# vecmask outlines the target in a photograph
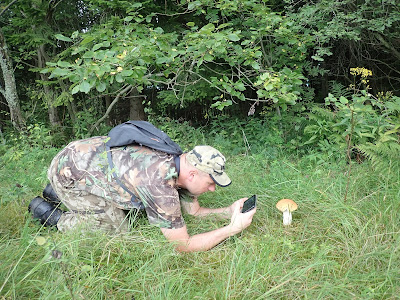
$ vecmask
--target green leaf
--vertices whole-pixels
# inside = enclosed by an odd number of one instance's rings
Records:
[[[87,37],[81,41],[80,45],[85,45],[93,41],[95,38],[91,36],[89,36]]]
[[[130,22],[133,18],[133,16],[128,16],[124,18],[125,23],[126,22]]]
[[[166,57],[160,57],[156,59],[156,64],[163,64],[170,61],[170,59]]]
[[[71,67],[71,64],[70,63],[65,61],[60,61],[60,59],[57,63],[58,66],[62,68],[67,68]]]
[[[128,77],[132,75],[133,74],[133,70],[129,69],[127,70],[120,71],[122,72],[120,74],[125,77]]]
[[[256,70],[259,70],[260,68],[259,64],[255,61],[250,65]]]
[[[225,100],[223,101],[218,101],[212,104],[211,107],[212,108],[217,108],[217,109],[222,111],[226,106],[230,106],[232,105],[232,101],[230,100]]]
[[[60,77],[65,76],[69,74],[69,70],[67,69],[63,69],[58,68],[54,69],[54,70],[49,77],[50,79],[56,77]]]
[[[155,32],[158,34],[163,34],[164,32],[164,30],[160,27],[158,27],[154,29],[154,33]]]
[[[102,82],[97,82],[96,85],[96,90],[99,92],[103,92],[105,91],[107,86],[106,85],[105,83],[101,81]]]
[[[207,35],[211,34],[214,29],[215,29],[215,25],[211,23],[208,24],[201,28],[199,32],[203,34],[207,34]]]
[[[80,85],[78,84],[76,85],[75,85],[71,92],[72,96],[73,95],[79,92],[80,90]]]
[[[254,56],[259,58],[263,56],[263,53],[260,51],[256,51],[254,54]]]
[[[240,40],[239,36],[233,33],[229,34],[228,35],[228,39],[232,41],[238,41]]]
[[[192,10],[196,7],[201,5],[201,2],[199,1],[192,1],[194,2],[189,2],[188,6],[188,10]]]
[[[92,51],[87,51],[87,53],[86,51],[82,57],[83,58],[93,58],[94,54],[94,52]]]
[[[204,60],[207,61],[212,61],[213,60],[213,56],[207,53],[207,54],[204,55]]]
[[[124,82],[124,79],[122,75],[120,74],[122,73],[118,73],[115,77],[116,81],[120,83]]]
[[[79,85],[79,91],[86,93],[88,93],[89,92],[91,87],[89,83],[85,80]]]
[[[345,97],[341,96],[339,99],[339,101],[343,104],[347,104],[348,102],[348,101]]]
[[[56,39],[68,42],[72,42],[73,41],[72,39],[61,34],[55,34],[55,37]]]
[[[314,54],[311,58],[317,61],[324,61],[324,59],[319,56],[315,55]]]
[[[147,15],[146,18],[146,22],[150,23],[152,20],[153,15],[151,14],[149,15]]]
[[[71,36],[73,38],[77,38],[79,34],[79,31],[77,30],[73,32]]]
[[[189,22],[185,24],[189,27],[191,27],[195,26],[195,23],[194,22]]]
[[[236,84],[236,88],[241,91],[244,91],[245,90],[245,86],[244,86],[243,82],[239,82]]]
[[[264,85],[264,89],[268,91],[273,90],[274,86],[272,83],[269,83]]]
[[[92,49],[92,51],[95,51],[101,48],[102,46],[103,48],[103,43],[97,43],[99,44],[95,44]]]

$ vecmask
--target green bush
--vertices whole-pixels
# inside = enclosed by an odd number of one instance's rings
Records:
[[[398,97],[394,97],[384,102],[365,91],[361,91],[360,94],[353,94],[349,99],[342,96],[336,97],[331,94],[326,98],[325,105],[313,105],[308,115],[307,123],[299,137],[296,141],[297,146],[301,149],[312,148],[318,152],[313,151],[312,158],[319,161],[327,161],[332,158],[338,160],[344,160],[348,157],[350,153],[361,151],[375,161],[379,160],[378,153],[385,154],[385,159],[400,157],[399,144],[398,136],[400,132],[400,123],[397,116],[400,109]]]

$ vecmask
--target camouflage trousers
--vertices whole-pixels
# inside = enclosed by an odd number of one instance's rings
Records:
[[[48,177],[54,190],[63,204],[67,207],[69,211],[63,213],[57,224],[58,229],[63,232],[79,227],[84,227],[91,230],[100,229],[112,232],[120,233],[129,231],[129,224],[125,212],[121,209],[115,206],[112,202],[105,199],[76,188],[73,184],[67,187],[63,186],[57,179],[53,171],[55,166],[52,164],[49,169],[48,173]]]

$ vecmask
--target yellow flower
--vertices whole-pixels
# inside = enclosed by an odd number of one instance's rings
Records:
[[[354,76],[360,75],[362,78],[366,78],[372,76],[372,71],[365,68],[361,68],[357,67],[358,68],[350,68],[350,74]]]

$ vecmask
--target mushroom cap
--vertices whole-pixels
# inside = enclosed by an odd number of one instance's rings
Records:
[[[293,211],[297,210],[298,206],[293,200],[289,199],[282,199],[276,203],[276,208],[282,212],[283,212],[286,210]]]

